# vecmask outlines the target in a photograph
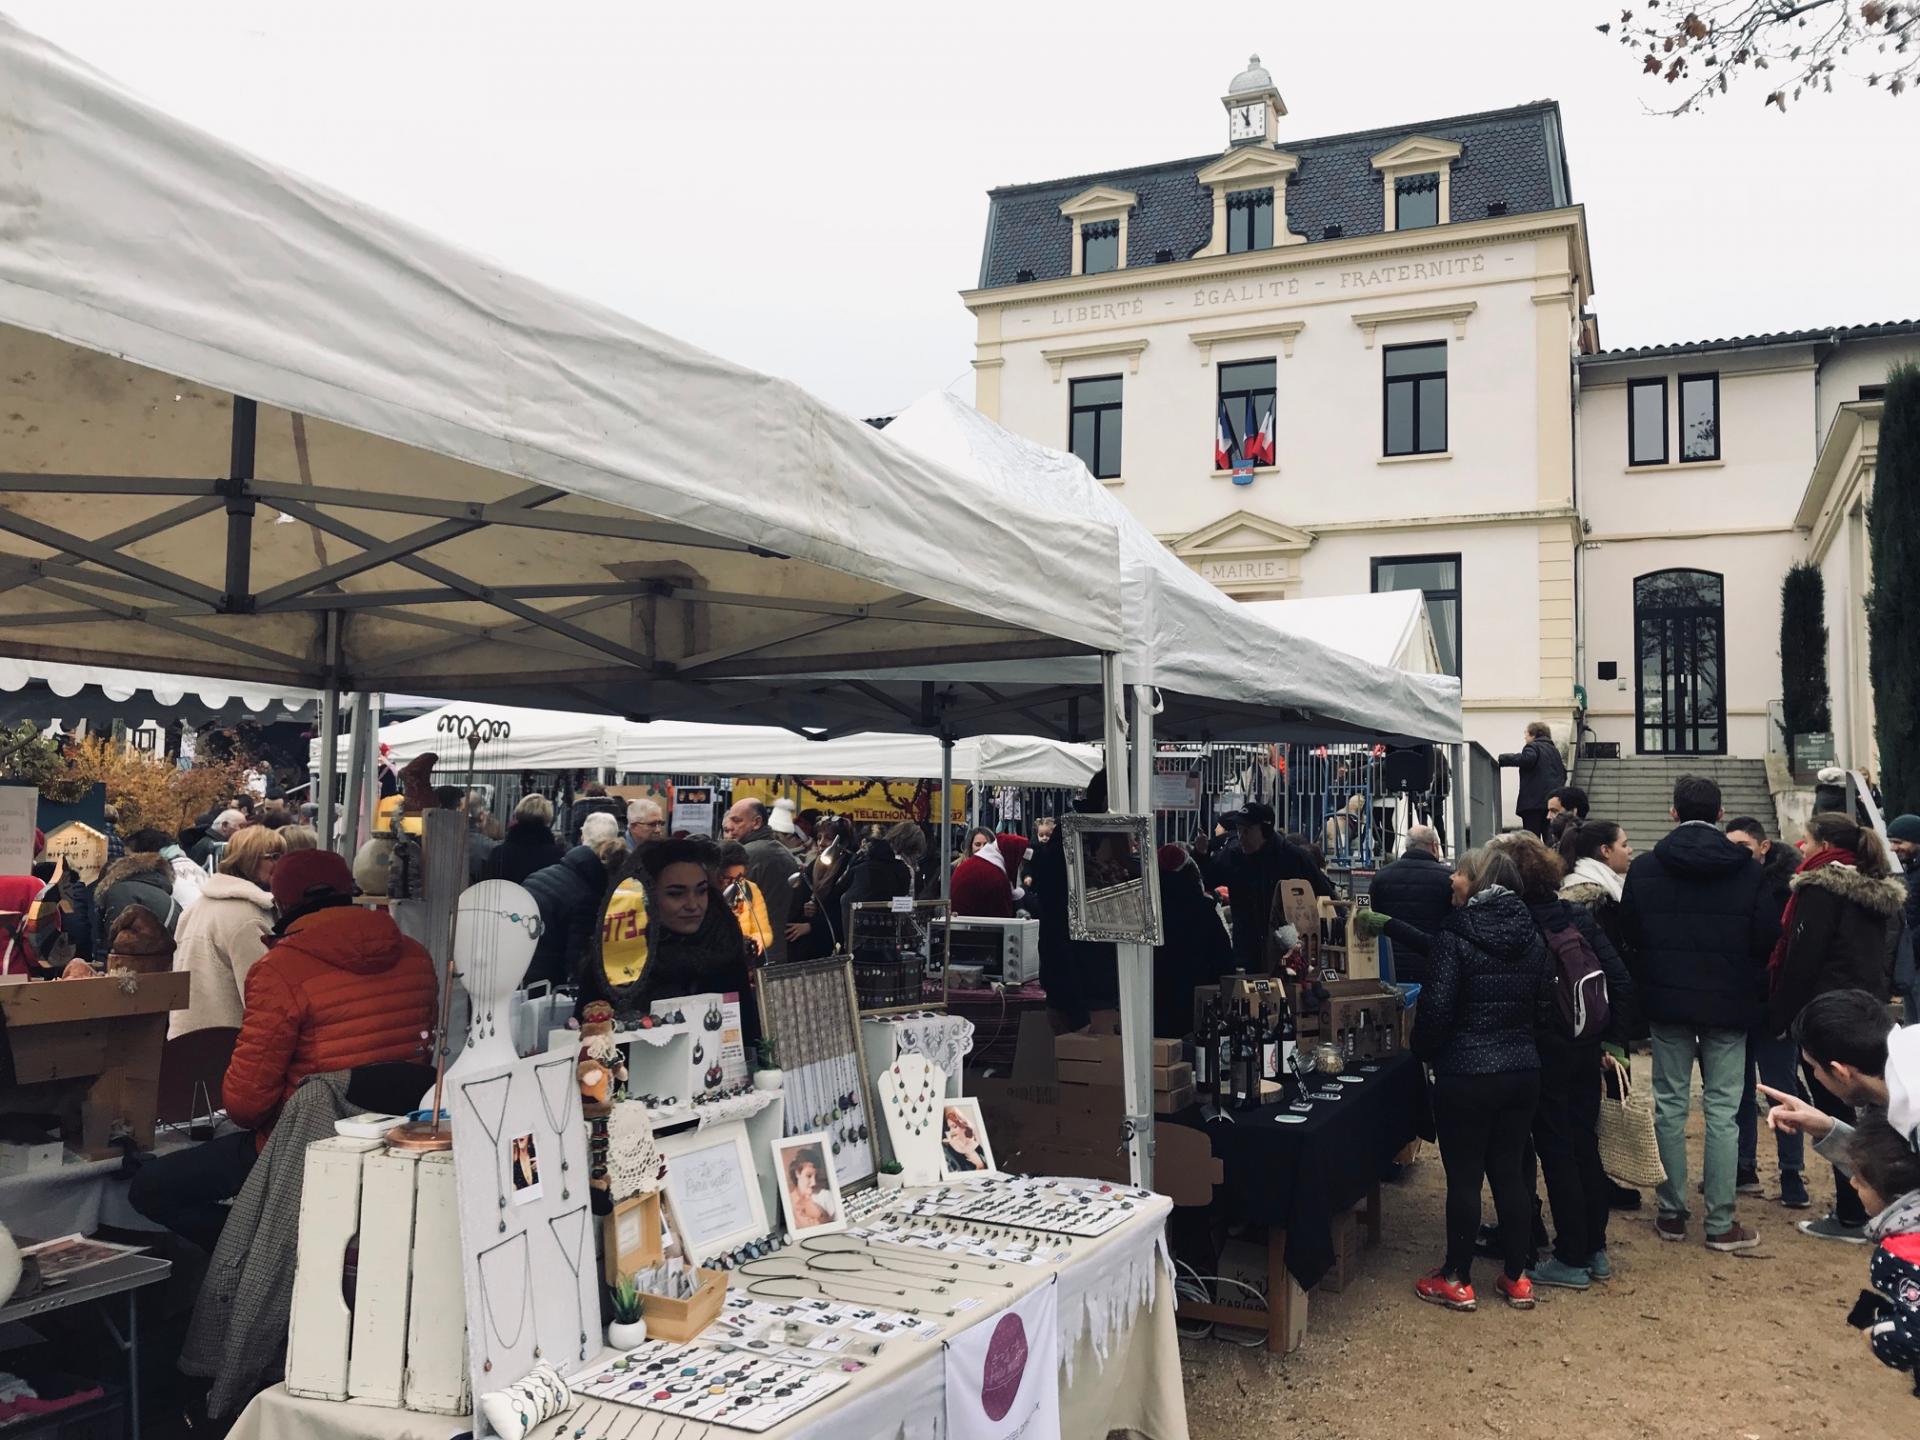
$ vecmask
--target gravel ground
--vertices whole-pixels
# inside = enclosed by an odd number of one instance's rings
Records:
[[[1648,1440],[1776,1440],[1814,1436],[1877,1440],[1920,1437],[1920,1405],[1908,1377],[1881,1366],[1844,1318],[1867,1279],[1868,1248],[1810,1239],[1794,1231],[1794,1220],[1821,1213],[1831,1198],[1832,1169],[1815,1161],[1810,1174],[1815,1210],[1795,1213],[1779,1207],[1769,1136],[1763,1130],[1761,1168],[1766,1197],[1740,1197],[1740,1218],[1760,1231],[1761,1247],[1738,1255],[1710,1253],[1701,1242],[1698,1207],[1688,1244],[1665,1243],[1654,1237],[1651,1191],[1639,1213],[1615,1214],[1609,1242],[1616,1278],[1585,1293],[1543,1290],[1536,1310],[1520,1313],[1492,1302],[1493,1261],[1475,1267],[1480,1309],[1463,1315],[1421,1303],[1410,1287],[1438,1261],[1444,1176],[1434,1148],[1385,1192],[1384,1240],[1363,1257],[1359,1278],[1342,1294],[1313,1293],[1305,1343],[1293,1356],[1279,1357],[1210,1339],[1181,1342],[1192,1440],[1254,1440],[1268,1436],[1334,1440],[1485,1437],[1644,1437]],[[1696,1105],[1691,1168],[1699,1175],[1699,1119]]]

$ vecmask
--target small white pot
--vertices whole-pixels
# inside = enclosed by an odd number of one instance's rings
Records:
[[[615,1321],[609,1324],[606,1334],[607,1343],[611,1349],[623,1352],[635,1350],[645,1342],[647,1335],[646,1323],[643,1317],[632,1322]]]
[[[879,1172],[877,1177],[879,1190],[900,1190],[906,1188],[908,1181],[905,1172],[896,1173]]]
[[[782,1089],[784,1077],[783,1071],[777,1068],[768,1068],[755,1071],[752,1077],[754,1088],[763,1091],[776,1091]]]

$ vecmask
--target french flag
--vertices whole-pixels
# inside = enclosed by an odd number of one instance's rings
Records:
[[[1216,442],[1215,469],[1224,471],[1231,468],[1233,461],[1234,442],[1223,401],[1218,407]]]
[[[1273,465],[1275,456],[1275,439],[1273,429],[1273,410],[1270,405],[1256,427],[1254,404],[1249,396],[1246,402],[1245,431],[1247,438],[1244,448],[1245,458],[1256,464]]]

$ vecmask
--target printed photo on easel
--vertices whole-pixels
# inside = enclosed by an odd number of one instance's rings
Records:
[[[788,1231],[797,1236],[836,1233],[847,1226],[839,1181],[835,1172],[831,1148],[831,1137],[824,1133],[809,1133],[770,1142],[778,1174],[783,1213]]]
[[[977,1099],[962,1098],[946,1101],[942,1116],[942,1150],[946,1172],[951,1176],[964,1177],[994,1171],[995,1166],[986,1129]]]
[[[510,1143],[510,1174],[514,1205],[524,1205],[539,1199],[543,1195],[535,1138],[531,1132],[513,1138]]]

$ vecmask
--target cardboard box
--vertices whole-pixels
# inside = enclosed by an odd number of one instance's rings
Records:
[[[1153,1071],[1153,1089],[1158,1093],[1193,1087],[1193,1068],[1190,1062],[1179,1061],[1175,1063],[1157,1066]]]
[[[1358,901],[1317,896],[1306,881],[1290,880],[1281,882],[1276,908],[1299,931],[1309,963],[1318,971],[1336,973],[1347,979],[1374,979],[1379,973],[1377,938],[1361,935],[1353,919],[1364,905]],[[1269,970],[1279,971],[1280,948],[1270,935],[1267,948]]]
[[[1054,1052],[1057,1059],[1084,1062],[1113,1061],[1116,1065],[1124,1061],[1123,1039],[1118,1035],[1084,1032],[1073,1032],[1055,1036]],[[1156,1038],[1149,1042],[1151,1064],[1161,1066],[1178,1062],[1182,1057],[1182,1040]]]
[[[1364,1238],[1364,1230],[1357,1212],[1349,1210],[1333,1217],[1330,1228],[1334,1252],[1334,1263],[1315,1288],[1332,1293],[1342,1293],[1356,1279]]]
[[[1057,1078],[1060,1085],[1104,1085],[1121,1083],[1121,1067],[1118,1062],[1102,1062],[1061,1059],[1056,1062]]]
[[[1219,989],[1225,1008],[1230,1012],[1236,1009],[1242,1013],[1252,1015],[1257,1014],[1263,1002],[1271,1009],[1276,1008],[1283,996],[1284,980],[1270,975],[1237,975],[1222,977]]]
[[[659,1194],[655,1192],[631,1197],[615,1205],[603,1219],[603,1272],[607,1284],[612,1285],[621,1274],[631,1274],[659,1263],[663,1253]]]
[[[1189,1083],[1178,1088],[1170,1090],[1157,1090],[1154,1096],[1154,1112],[1158,1115],[1171,1115],[1192,1105],[1195,1101],[1197,1092],[1193,1084]]]
[[[1309,1014],[1300,1007],[1298,988],[1292,990],[1300,1045],[1317,1045],[1323,1040],[1336,1040],[1342,1031],[1352,1031],[1355,1044],[1352,1059],[1374,1059],[1406,1049],[1406,1023],[1402,1017],[1399,993],[1376,980],[1361,979],[1323,982],[1329,998],[1321,1011]]]

